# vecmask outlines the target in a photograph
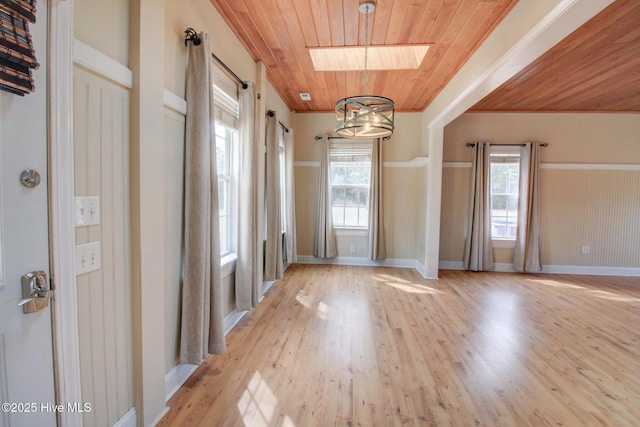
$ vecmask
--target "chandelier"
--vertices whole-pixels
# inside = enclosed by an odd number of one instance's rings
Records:
[[[337,118],[336,134],[342,137],[351,138],[381,138],[391,136],[394,130],[394,117],[395,105],[393,100],[381,96],[367,95],[368,75],[367,71],[368,53],[368,34],[369,16],[375,9],[375,2],[370,0],[361,1],[359,8],[360,12],[366,15],[365,22],[365,36],[364,69],[362,83],[364,91],[364,95],[349,97],[340,100],[336,103],[335,110]]]

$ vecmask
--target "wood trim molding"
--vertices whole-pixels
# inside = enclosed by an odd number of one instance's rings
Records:
[[[185,99],[169,90],[164,89],[163,94],[163,102],[164,106],[173,110],[178,113],[183,114],[181,115],[186,115],[187,111],[187,104]]]
[[[294,161],[294,166],[299,167],[320,167],[320,161]]]
[[[383,167],[404,168],[415,168],[427,166],[429,163],[429,157],[417,157],[412,160],[407,162],[408,161],[390,162],[383,162]]]
[[[129,411],[114,424],[114,427],[136,427],[137,423],[137,416],[135,408],[131,408]]]
[[[75,64],[82,66],[114,82],[130,89],[133,87],[133,75],[131,70],[114,59],[108,56],[88,45],[74,38],[73,41],[73,60]]]
[[[537,274],[562,274],[585,275],[620,276],[640,277],[640,268],[615,267],[597,266],[558,265],[543,265],[542,270]],[[446,270],[463,270],[463,261],[439,261],[439,268]],[[508,263],[496,263],[492,271],[501,272],[515,272],[512,265]]]
[[[638,171],[640,170],[640,164],[602,164],[580,163],[542,163],[539,168],[544,169],[569,170],[615,170]],[[471,168],[471,162],[444,162],[442,167],[449,168]]]
[[[373,261],[365,257],[338,257],[330,259],[326,259],[305,255],[298,255],[298,263],[303,264],[330,264],[341,265],[364,266],[378,266],[404,268],[416,268],[416,260],[410,259],[398,259],[392,258],[381,261]]]
[[[640,164],[598,164],[576,163],[544,163],[539,166],[543,169],[550,169],[573,170],[631,170],[636,171],[640,170]]]
[[[73,107],[73,0],[50,2],[49,23],[50,54],[49,59],[49,83],[50,97],[49,120],[50,146],[49,158],[50,166],[50,249],[52,253],[51,272],[56,288],[53,306],[55,321],[53,325],[54,335],[56,390],[56,403],[67,407],[67,403],[82,402],[77,302],[77,285],[74,267],[75,227],[74,197]],[[83,426],[82,412],[64,411],[59,414],[59,422],[65,426]]]
[[[383,166],[387,168],[417,168],[427,166],[429,163],[429,157],[417,157],[410,161],[401,161],[383,162]],[[320,161],[295,161],[293,166],[300,167],[320,167]]]

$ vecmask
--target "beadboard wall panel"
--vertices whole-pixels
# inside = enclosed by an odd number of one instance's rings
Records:
[[[185,116],[165,107],[164,112],[164,133],[165,169],[166,173],[164,186],[166,205],[163,210],[165,217],[165,257],[163,265],[166,282],[165,306],[166,336],[165,367],[167,372],[174,368],[179,360],[181,297],[181,286],[183,226],[184,145]]]
[[[75,196],[96,196],[100,198],[101,224],[76,228],[76,244],[100,241],[102,257],[101,269],[77,277],[80,354],[83,402],[92,402],[92,411],[83,413],[84,425],[113,425],[133,407],[133,392],[131,338],[131,301],[129,209],[129,157],[129,91],[77,66],[74,69],[74,124]]]
[[[544,264],[590,266],[623,267],[640,268],[640,222],[638,218],[640,211],[640,171],[598,170],[561,170],[551,169],[542,171],[540,192],[542,213],[541,218],[541,240],[542,260]],[[590,253],[582,254],[582,246],[590,246]]]
[[[541,173],[540,199],[541,203],[541,253],[543,265],[582,266],[632,268],[640,268],[640,223],[637,218],[640,211],[640,170],[592,169],[552,169],[542,168]],[[444,167],[443,174],[440,259],[444,261],[462,261],[466,231],[466,218],[468,206],[469,177],[470,169],[465,167]],[[510,263],[512,259],[512,249],[494,248],[495,262]],[[582,246],[590,246],[590,253],[582,254]]]

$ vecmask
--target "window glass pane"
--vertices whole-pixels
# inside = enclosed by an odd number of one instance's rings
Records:
[[[362,207],[367,208],[368,206],[368,197],[369,189],[358,189],[358,205]]]
[[[220,216],[219,220],[220,238],[220,247],[221,253],[225,253],[229,250],[228,237],[228,218],[225,216]]]
[[[226,213],[227,209],[227,183],[225,180],[219,179],[218,182],[218,199],[220,214],[222,214]]]
[[[492,238],[505,239],[515,239],[517,227],[517,217],[519,182],[519,161],[518,157],[511,154],[507,156],[499,154],[491,157],[490,172],[490,179],[491,227]]]
[[[345,207],[344,210],[344,225],[349,226],[357,226],[359,225],[358,218],[358,207]]]
[[[332,188],[331,199],[334,225],[349,227],[368,227],[368,197],[371,166],[371,155],[366,153],[353,153],[354,150],[345,149],[341,154],[338,149],[330,155],[330,175]]]

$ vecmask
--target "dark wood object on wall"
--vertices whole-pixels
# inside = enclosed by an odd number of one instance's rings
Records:
[[[27,23],[35,23],[36,0],[0,0],[0,89],[22,96],[35,90],[34,81],[31,74],[31,69],[36,69],[40,66],[35,57],[35,51]]]

